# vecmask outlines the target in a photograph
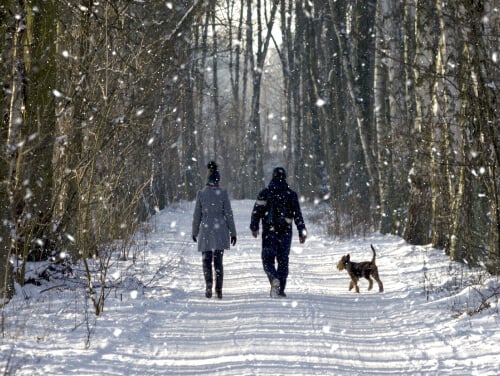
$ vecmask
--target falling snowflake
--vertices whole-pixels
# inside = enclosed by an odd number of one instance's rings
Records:
[[[316,106],[319,107],[323,107],[326,103],[326,101],[320,98],[316,101]]]

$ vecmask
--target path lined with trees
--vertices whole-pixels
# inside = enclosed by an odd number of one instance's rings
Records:
[[[331,233],[339,237],[374,231],[399,235],[412,244],[429,244],[446,250],[451,259],[480,265],[497,274],[500,266],[500,130],[498,113],[500,16],[495,1],[380,0],[355,1],[201,0],[132,2],[126,0],[40,1],[5,0],[0,7],[0,78],[3,89],[1,98],[0,273],[4,300],[12,293],[13,278],[24,284],[24,264],[29,260],[47,258],[53,251],[66,250],[72,258],[86,260],[96,256],[104,266],[113,252],[122,252],[126,258],[138,223],[175,200],[192,200],[203,178],[199,175],[208,158],[218,160],[227,186],[236,198],[253,198],[268,177],[265,172],[276,163],[285,164],[292,184],[310,201],[327,202],[331,210]],[[8,260],[13,255],[19,261],[14,273]]]

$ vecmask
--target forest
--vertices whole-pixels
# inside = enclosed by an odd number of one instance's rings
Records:
[[[26,284],[25,266],[29,261],[62,259],[83,262],[91,291],[95,280],[106,280],[105,268],[113,257],[131,258],[132,238],[143,221],[174,202],[194,200],[197,190],[205,183],[206,163],[215,159],[220,166],[223,183],[235,199],[252,199],[269,180],[271,168],[280,164],[288,170],[289,182],[300,194],[305,205],[316,205],[324,211],[332,237],[349,237],[375,232],[400,236],[411,245],[429,244],[446,252],[452,260],[482,267],[492,274],[500,274],[500,125],[499,114],[500,9],[497,0],[148,0],[3,0],[0,6],[0,80],[3,88],[0,99],[0,276],[4,303],[12,295],[14,282]],[[98,276],[89,264],[92,259],[101,266]],[[96,293],[96,313],[103,296]]]

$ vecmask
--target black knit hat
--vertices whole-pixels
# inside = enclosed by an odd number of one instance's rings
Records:
[[[220,179],[220,175],[218,171],[218,167],[216,163],[214,161],[210,161],[207,166],[208,170],[208,175],[207,184],[217,185],[219,183]]]
[[[207,165],[208,170],[214,171],[218,170],[218,167],[215,161],[210,161]]]
[[[282,167],[276,167],[273,171],[272,179],[275,181],[279,181],[281,182],[286,181],[287,176],[286,173],[285,169]]]

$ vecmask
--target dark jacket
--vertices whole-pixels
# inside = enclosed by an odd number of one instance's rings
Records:
[[[280,181],[273,179],[268,186],[259,193],[252,212],[250,228],[252,232],[259,231],[259,224],[262,219],[262,235],[265,239],[270,233],[275,232],[270,219],[269,210],[269,203],[272,199],[271,196],[277,195],[287,208],[282,208],[286,214],[289,225],[283,233],[276,233],[277,236],[290,236],[292,232],[292,222],[295,222],[300,237],[306,237],[306,229],[297,195],[288,185],[285,181]]]

